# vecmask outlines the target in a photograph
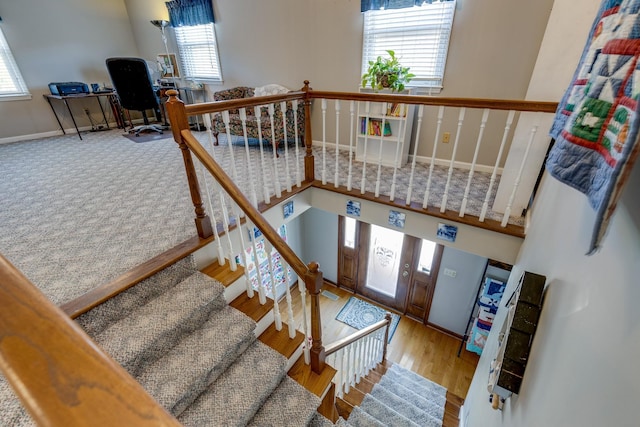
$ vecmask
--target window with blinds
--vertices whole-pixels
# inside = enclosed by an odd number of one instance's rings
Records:
[[[374,61],[379,56],[388,56],[386,50],[393,50],[403,66],[410,67],[410,72],[416,75],[409,85],[441,89],[442,85],[449,42],[455,9],[456,1],[440,1],[407,8],[384,10],[371,10],[364,13],[362,73],[366,72],[369,61]]]
[[[201,25],[174,27],[183,74],[187,79],[198,80],[221,81],[222,77],[213,23]]]
[[[7,42],[1,29],[0,30],[0,100],[7,100],[19,98],[30,97],[27,87],[16,64]]]

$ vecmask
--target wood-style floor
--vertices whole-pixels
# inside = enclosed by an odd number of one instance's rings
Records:
[[[462,398],[466,397],[479,357],[475,354],[462,350],[460,357],[456,357],[460,344],[460,340],[402,315],[398,327],[388,348],[388,359],[429,379],[445,387],[452,393]],[[335,319],[336,315],[353,294],[342,289],[326,283],[324,289],[338,296],[338,300],[334,301],[321,295],[321,314],[323,334],[323,342],[325,346],[356,331],[357,330]],[[294,316],[298,327],[302,324],[301,302],[298,290],[296,286],[292,291]],[[283,314],[283,320],[287,317]]]

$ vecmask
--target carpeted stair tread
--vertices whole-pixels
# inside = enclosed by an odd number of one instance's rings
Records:
[[[434,382],[429,380],[410,370],[404,368],[397,364],[393,364],[389,370],[397,373],[407,378],[425,388],[433,391],[441,395],[446,397],[446,388]]]
[[[113,324],[93,338],[111,356],[135,377],[140,368],[162,356],[182,339],[184,335],[194,331],[205,322],[213,311],[222,308],[225,304],[222,294],[224,287],[220,284],[202,273],[196,272],[180,283],[132,312],[126,317]]]
[[[136,378],[155,399],[175,416],[184,411],[209,385],[215,381],[242,352],[256,339],[254,334],[255,322],[235,309],[225,305],[222,309],[213,312],[210,318],[198,329],[183,339],[164,356],[142,369]]]
[[[410,388],[385,375],[381,380],[379,384],[387,390],[392,392],[405,400],[410,401],[415,405],[429,411],[432,407],[444,408],[444,405],[442,405],[438,402],[431,401],[430,399],[420,395]]]
[[[446,400],[446,394],[442,395],[439,391],[431,387],[423,387],[425,385],[414,382],[411,378],[401,374],[396,371],[390,370],[384,375],[388,378],[391,379],[397,383],[402,385],[428,400],[432,401],[438,405],[444,407]]]
[[[321,414],[317,412],[316,412],[310,421],[307,425],[309,427],[331,427],[338,424],[336,424],[332,423],[331,421]]]
[[[433,405],[429,409],[439,411],[434,414],[428,412],[417,406],[412,402],[402,398],[387,389],[383,386],[376,384],[370,394],[372,396],[386,405],[394,409],[410,420],[421,426],[428,427],[438,427],[442,425],[442,418],[444,415],[444,409]]]
[[[129,315],[129,313],[165,292],[191,275],[197,270],[193,256],[188,256],[145,280],[106,301],[75,319],[78,324],[91,336],[95,336],[117,321]]]
[[[383,423],[372,416],[363,410],[359,407],[354,407],[346,421],[349,426],[356,427],[389,427],[389,425]]]
[[[282,381],[269,397],[250,422],[248,426],[257,427],[298,427],[309,423],[321,402],[321,399],[314,394],[308,391],[289,376],[285,375]]]
[[[395,410],[371,395],[372,394],[367,394],[359,407],[362,410],[366,412],[377,420],[388,426],[401,427],[420,427],[420,426]]]
[[[191,405],[184,412],[178,416],[178,420],[186,426],[245,426],[253,417],[258,410],[284,377],[287,360],[264,344],[256,340],[228,369]]]

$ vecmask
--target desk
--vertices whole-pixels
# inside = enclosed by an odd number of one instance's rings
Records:
[[[106,127],[109,129],[109,126],[104,109],[100,101],[100,97],[107,97],[113,109],[116,121],[118,124],[123,123],[121,116],[119,114],[119,102],[115,92],[110,92],[106,93],[77,94],[71,95],[61,95],[45,94],[43,95],[48,102],[61,129],[64,135],[66,134],[65,130],[52,103],[52,100],[62,101],[66,106],[80,140],[83,140],[68,101],[75,99],[81,99],[94,98],[98,104],[102,113]]]

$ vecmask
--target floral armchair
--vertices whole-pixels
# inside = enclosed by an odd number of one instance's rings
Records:
[[[252,87],[241,86],[214,93],[214,101],[219,101],[243,98],[252,98],[256,90]],[[276,103],[274,107],[274,113],[273,117],[275,130],[276,148],[284,141],[284,128],[280,103]],[[271,145],[272,136],[271,123],[267,108],[263,106],[260,117],[260,127],[263,140]],[[254,108],[246,108],[246,117],[247,137],[258,140],[258,123]],[[288,101],[286,112],[286,125],[287,143],[295,142],[295,123],[292,102]],[[229,130],[232,135],[243,136],[243,128],[238,109],[229,110]],[[218,145],[218,133],[228,133],[221,113],[215,113],[212,123],[212,130],[215,140],[215,145]],[[304,142],[305,120],[305,111],[303,102],[298,101],[297,118],[298,135],[302,145]]]

